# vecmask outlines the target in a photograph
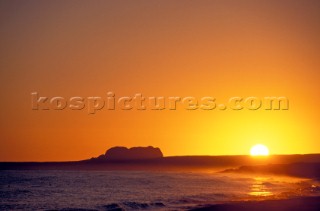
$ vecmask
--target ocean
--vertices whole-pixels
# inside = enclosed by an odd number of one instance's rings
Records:
[[[319,182],[308,179],[296,179],[284,177],[266,176],[252,176],[227,174],[208,172],[173,172],[139,171],[76,171],[30,170],[28,171],[0,171],[0,210],[122,210],[134,210],[138,209],[151,210],[186,210],[202,205],[238,201],[252,200],[281,199],[299,196],[320,196]]]

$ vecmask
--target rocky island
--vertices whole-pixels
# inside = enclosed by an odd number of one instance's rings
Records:
[[[113,147],[107,150],[106,153],[99,156],[97,158],[93,158],[94,161],[95,159],[100,160],[117,161],[134,160],[141,160],[152,159],[163,158],[163,154],[159,148],[150,146],[146,147],[131,147],[133,148],[122,147],[116,146],[118,147]]]

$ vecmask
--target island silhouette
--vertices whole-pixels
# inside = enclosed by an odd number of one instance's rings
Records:
[[[151,147],[153,146],[143,147],[134,147],[130,148],[117,146],[118,147],[113,147],[107,150],[105,154],[103,154],[96,158],[96,159],[101,160],[111,160],[115,161],[124,160],[140,160],[151,159],[162,158],[163,154],[159,148]],[[95,159],[94,157],[93,160]]]
[[[272,174],[298,177],[313,178],[320,179],[320,154],[271,155],[263,157],[253,157],[249,155],[235,155],[213,156],[164,156],[160,148],[151,146],[143,147],[135,147],[129,148],[121,146],[117,146],[109,149],[103,154],[93,158],[77,161],[53,162],[0,162],[0,170],[170,170],[211,170],[216,172],[227,173],[265,174]]]

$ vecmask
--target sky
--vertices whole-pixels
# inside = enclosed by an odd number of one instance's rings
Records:
[[[233,155],[248,154],[252,145],[259,143],[266,145],[272,154],[294,154],[319,153],[320,143],[319,124],[320,56],[320,2],[315,0],[304,1],[292,0],[263,0],[259,1],[237,0],[213,1],[205,0],[166,0],[62,1],[0,0],[0,98],[0,161],[52,161],[79,160],[97,156],[114,146],[159,146],[165,156],[182,155]],[[31,93],[36,92],[41,96],[53,97],[60,96],[68,99],[74,96],[88,97],[95,96],[106,98],[109,91],[114,92],[116,97],[131,96],[141,92],[144,96],[193,96],[197,98],[212,96],[219,102],[227,102],[230,97],[247,97],[284,96],[289,99],[289,110],[234,110],[230,109],[222,110],[188,110],[181,108],[174,110],[120,110],[101,109],[94,114],[88,114],[87,110],[33,110]]]

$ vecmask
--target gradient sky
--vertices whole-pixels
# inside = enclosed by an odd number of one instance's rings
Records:
[[[268,146],[271,153],[278,154],[301,153],[320,153],[319,115],[320,65],[320,1],[276,0],[246,1],[170,0],[58,1],[30,1],[0,0],[0,66],[1,107],[0,112],[0,161],[53,161],[86,159],[104,153],[107,148],[114,146],[159,146],[165,155],[209,155],[248,154],[251,146],[257,143],[262,143]],[[174,111],[141,111],[103,110],[89,116],[86,111],[31,111],[31,92],[36,92],[43,96],[84,96],[106,96],[107,91],[113,91],[118,96],[131,96],[139,92],[146,96],[212,96],[223,102],[234,96],[287,96],[290,102],[290,109],[286,111],[247,111],[218,111],[189,111],[182,109]]]

